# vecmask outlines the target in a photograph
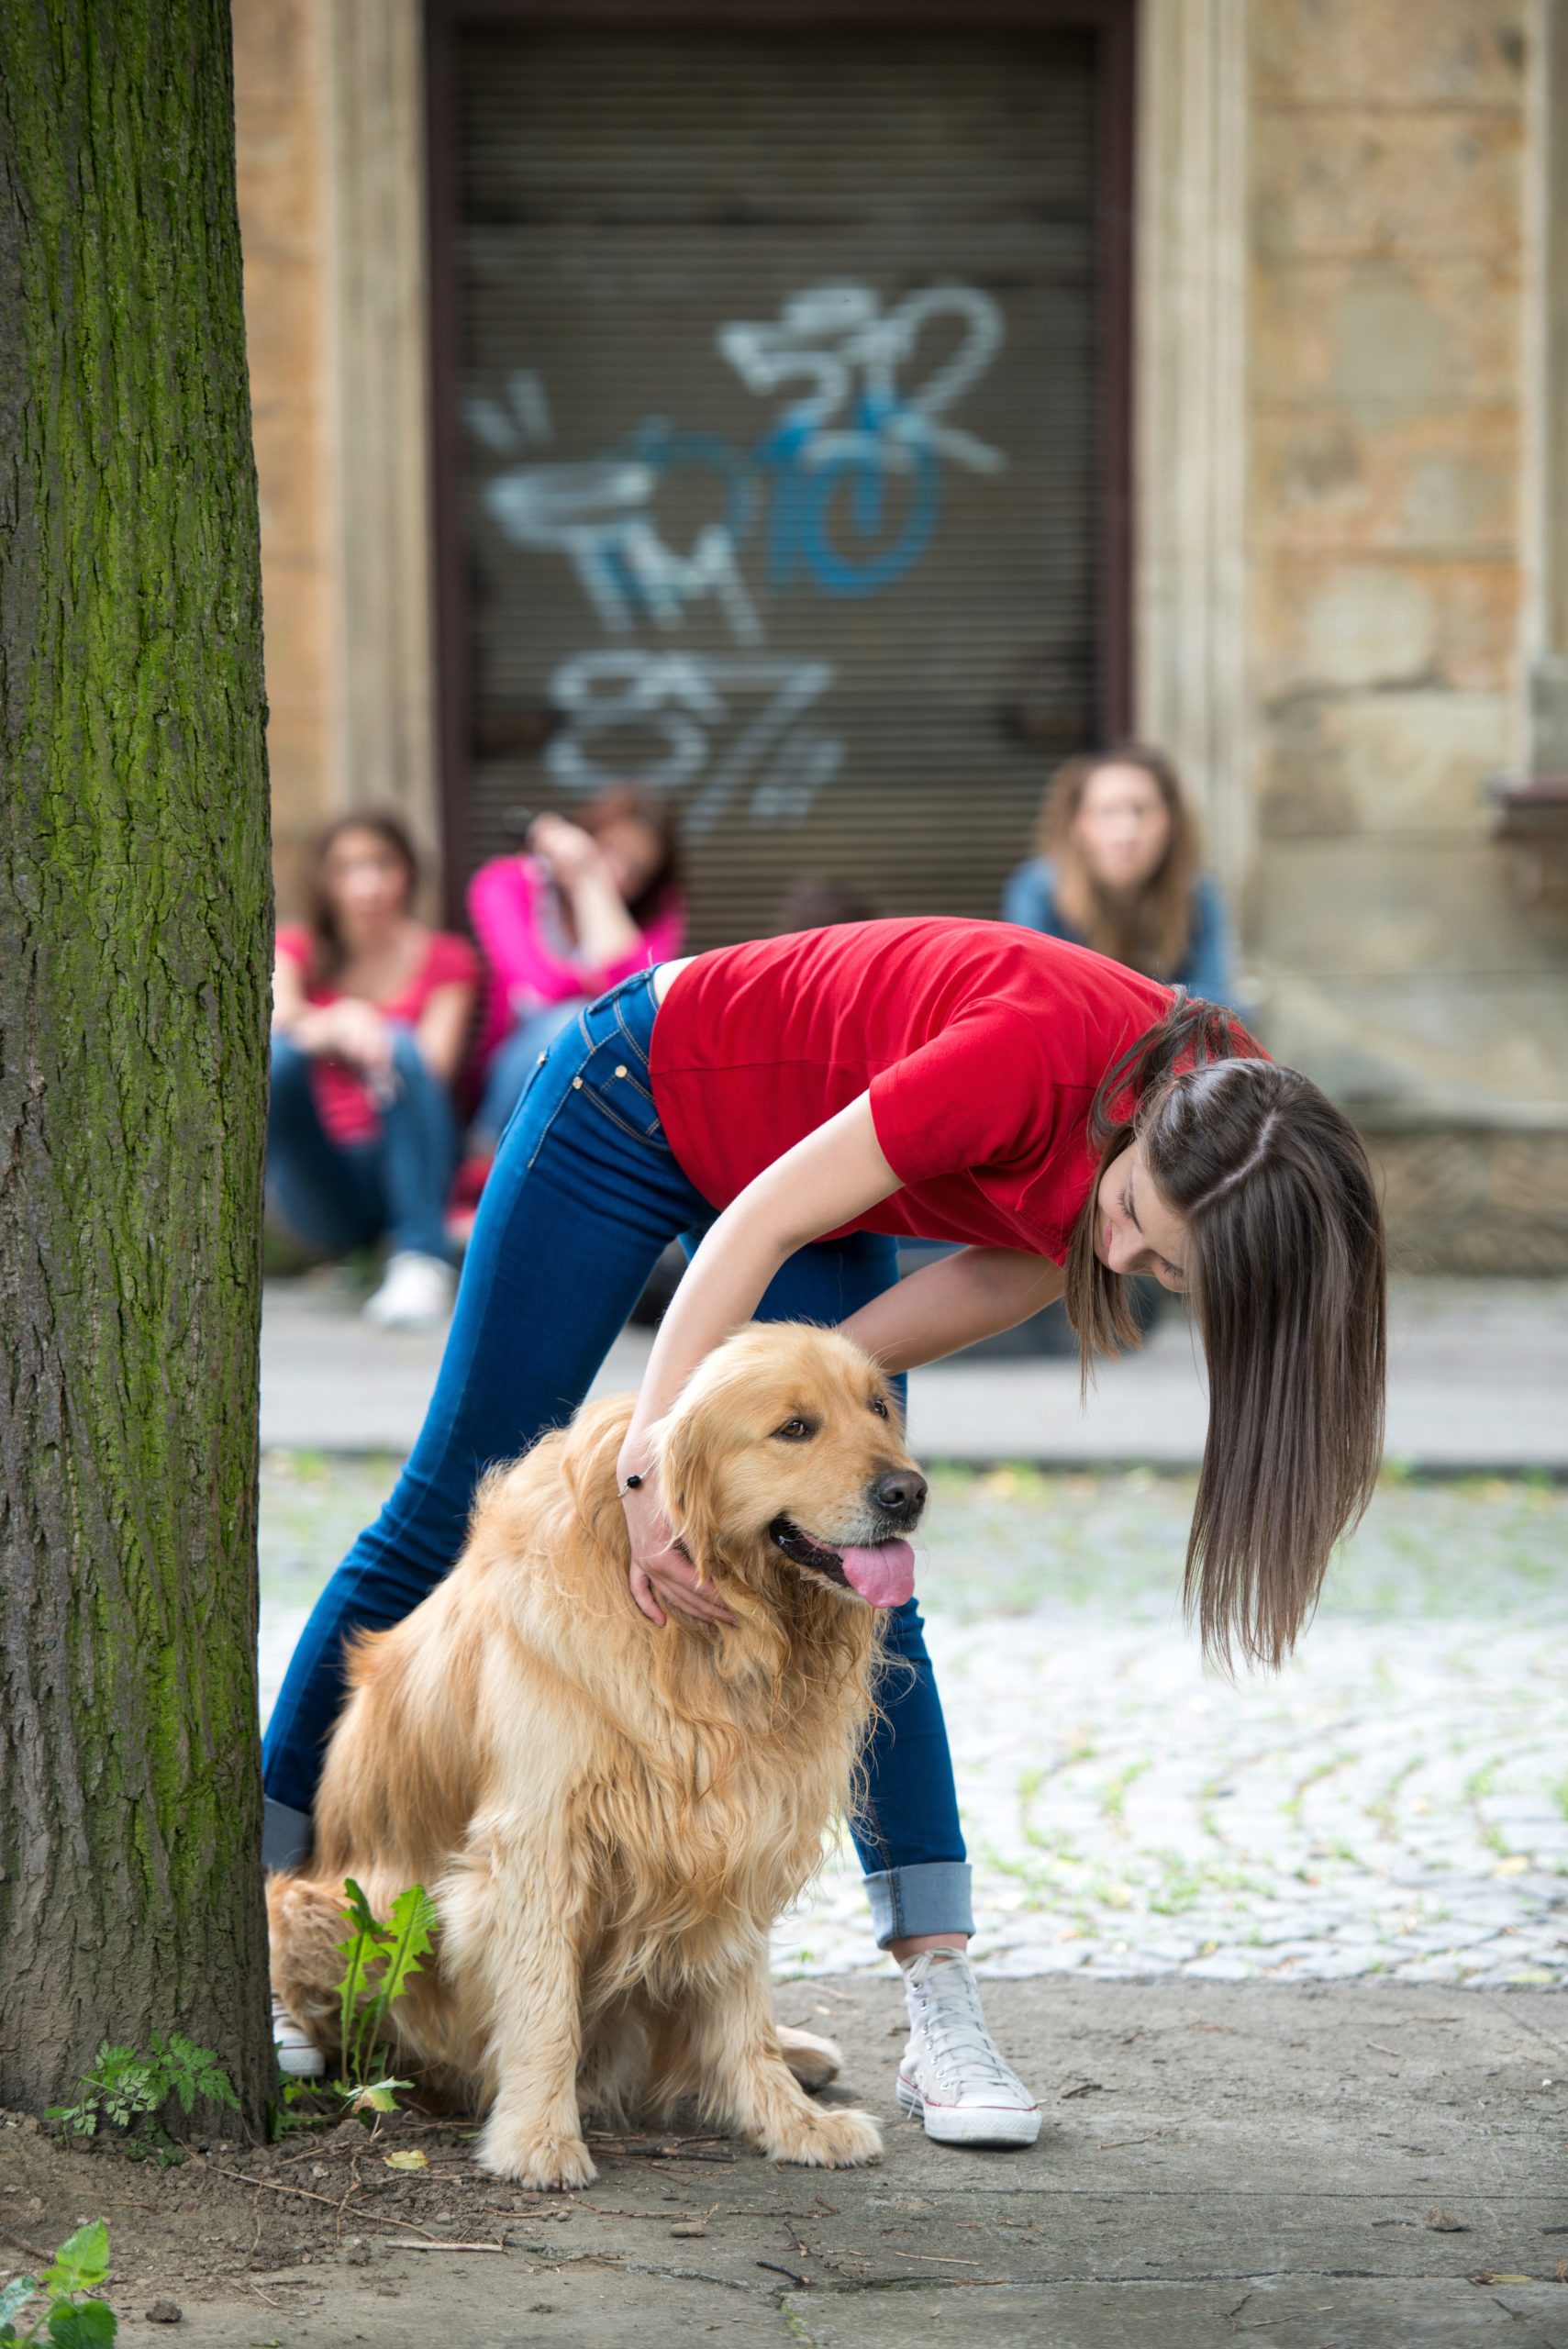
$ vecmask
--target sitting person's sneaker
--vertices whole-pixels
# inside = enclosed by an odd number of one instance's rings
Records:
[[[272,2033],[279,2070],[289,2077],[312,2078],[322,2076],[326,2069],[326,2057],[274,1995],[272,2002]]]
[[[385,1330],[412,1330],[439,1326],[450,1313],[457,1279],[450,1266],[439,1258],[411,1251],[399,1251],[389,1258],[381,1286],[363,1307],[363,1319]]]
[[[1040,2132],[1039,2105],[1002,2058],[984,2021],[976,1981],[966,1954],[942,1948],[925,1952],[903,1965],[911,2033],[898,2073],[897,2099],[904,2113],[921,2116],[927,2136],[943,2143],[1000,2147],[1032,2145]]]

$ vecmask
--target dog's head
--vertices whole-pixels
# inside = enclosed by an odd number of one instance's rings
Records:
[[[913,1555],[907,1538],[922,1517],[928,1484],[904,1447],[900,1411],[886,1379],[864,1353],[840,1334],[797,1323],[742,1329],[712,1353],[689,1382],[658,1434],[661,1499],[699,1571],[764,1595],[788,1575],[849,1601],[892,1608],[913,1595]]]

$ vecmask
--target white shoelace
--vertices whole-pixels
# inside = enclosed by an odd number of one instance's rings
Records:
[[[1023,2094],[1021,2084],[1002,2058],[984,2021],[976,1983],[967,1961],[958,1957],[935,1964],[917,1982],[906,1976],[910,1997],[912,2025],[930,2053],[944,2086],[960,2085],[969,2087],[1006,2087]]]

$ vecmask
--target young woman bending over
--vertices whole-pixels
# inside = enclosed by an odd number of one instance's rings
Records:
[[[1380,1458],[1385,1363],[1385,1253],[1378,1199],[1354,1129],[1306,1078],[1273,1063],[1229,1017],[1072,944],[996,923],[918,919],[852,924],[727,949],[629,978],[585,1010],[537,1063],[486,1188],[429,1417],[395,1490],[323,1593],[295,1654],[267,1734],[269,1861],[293,1865],[308,1847],[310,1805],[341,1692],[344,1636],[400,1620],[458,1557],[475,1478],[576,1408],[663,1247],[679,1236],[692,1259],[656,1341],[620,1460],[630,1549],[629,1598],[656,1625],[673,1609],[712,1621],[725,1611],[675,1549],[661,1507],[649,1434],[707,1352],[749,1318],[838,1323],[896,1375],[1017,1323],[1063,1293],[1086,1365],[1128,1333],[1123,1281],[1143,1272],[1188,1296],[1207,1357],[1212,1412],[1187,1560],[1187,1596],[1209,1648],[1278,1663],[1310,1614],[1334,1542],[1367,1502]],[[935,2138],[1022,2144],[1039,2132],[1038,2107],[990,2040],[969,1962],[970,1877],[940,1706],[913,1599],[891,1617],[890,1646],[907,1666],[888,1675],[855,1832],[878,1940],[904,1966],[910,2028],[897,2093]],[[900,1281],[896,1242],[906,1234],[959,1243],[956,1251]],[[319,2063],[284,2018],[284,2063]]]

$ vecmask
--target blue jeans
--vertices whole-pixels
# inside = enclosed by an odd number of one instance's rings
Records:
[[[267,1184],[285,1221],[304,1241],[329,1255],[340,1255],[389,1235],[393,1248],[445,1259],[444,1208],[456,1162],[456,1125],[448,1088],[425,1065],[410,1029],[394,1024],[393,1094],[380,1112],[380,1132],[360,1143],[334,1141],[322,1125],[312,1085],[313,1061],[284,1035],[272,1037],[267,1160]]]
[[[575,1411],[665,1246],[714,1219],[665,1141],[649,1083],[649,1049],[655,1011],[651,973],[640,973],[585,1009],[537,1065],[501,1144],[477,1215],[443,1361],[422,1431],[390,1499],[325,1587],[301,1639],[270,1721],[264,1746],[269,1865],[293,1865],[305,1850],[324,1748],[342,1702],[344,1636],[361,1627],[387,1628],[402,1620],[442,1578],[462,1551],[474,1483],[489,1464],[508,1460]],[[883,1710],[869,1753],[867,1799],[853,1827],[881,1943],[906,1934],[971,1931],[970,1884],[943,1717],[914,1600],[890,1616],[887,1644],[896,1659],[881,1689]],[[896,1242],[867,1234],[806,1248],[784,1267],[760,1307],[760,1318],[838,1323],[897,1279]]]
[[[574,1020],[586,1006],[586,997],[575,996],[544,1007],[523,1018],[506,1036],[491,1061],[472,1129],[473,1140],[484,1148],[492,1149],[507,1124],[537,1063],[561,1030]]]

